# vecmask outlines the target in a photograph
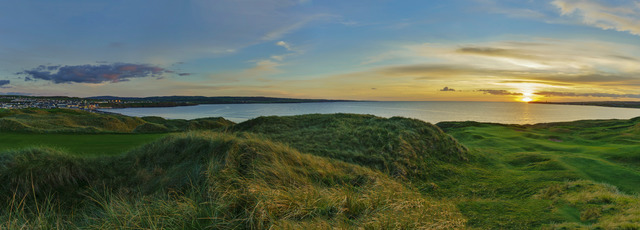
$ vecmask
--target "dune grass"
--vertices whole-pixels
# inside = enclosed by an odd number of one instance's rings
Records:
[[[571,217],[557,212],[552,202],[534,197],[542,190],[559,183],[587,178],[585,171],[577,170],[563,156],[547,152],[552,150],[572,152],[583,147],[579,144],[571,145],[557,141],[555,135],[521,132],[527,127],[474,123],[462,123],[438,124],[458,139],[460,143],[434,126],[420,121],[403,118],[386,119],[363,115],[337,114],[333,115],[306,115],[290,117],[264,117],[244,122],[232,127],[231,131],[256,133],[271,140],[288,144],[294,148],[320,156],[343,160],[384,172],[418,190],[425,196],[438,200],[448,200],[454,203],[467,219],[469,227],[488,229],[520,229],[539,228],[556,223],[572,222]],[[459,143],[470,147],[470,151]]]
[[[233,122],[217,117],[203,118],[191,120],[169,120],[158,117],[146,117],[140,118],[114,114],[93,113],[81,110],[67,109],[30,109],[8,110],[0,110],[0,132],[7,132],[38,133],[76,133],[80,134],[113,133],[156,133],[179,132],[193,130],[207,130],[216,129],[221,130],[228,126],[233,125]]]
[[[523,126],[467,122],[447,122],[434,125],[408,118],[383,118],[367,115],[341,114],[325,115],[315,114],[287,117],[262,117],[235,125],[223,119],[167,120],[157,117],[139,117],[144,126],[135,126],[145,132],[164,132],[181,128],[213,130],[171,134],[46,134],[13,132],[0,134],[14,144],[0,144],[0,148],[24,144],[25,148],[0,151],[0,206],[0,229],[63,228],[112,229],[305,229],[459,229],[640,229],[639,166],[640,119],[566,122]],[[38,140],[55,148],[26,146]],[[93,148],[82,145],[87,141],[94,141]]]
[[[191,229],[211,228],[222,229],[249,228],[253,229],[276,228],[353,228],[360,227],[372,229],[389,228],[458,228],[464,226],[465,220],[452,203],[428,198],[381,173],[355,165],[301,153],[289,147],[246,134],[240,136],[205,132],[169,136],[120,156],[96,158],[84,158],[49,149],[35,148],[9,152],[0,155],[0,201],[5,208],[0,212],[0,228],[87,228],[110,229],[118,228]]]
[[[409,179],[420,183],[429,177],[438,162],[465,162],[467,158],[467,149],[437,127],[428,123],[414,119],[396,117],[388,119],[377,117],[371,115],[339,114],[328,115],[322,114],[312,114],[288,117],[261,117],[244,122],[232,127],[233,132],[250,132],[278,142],[285,143],[303,152],[353,163],[385,172],[397,178]]]

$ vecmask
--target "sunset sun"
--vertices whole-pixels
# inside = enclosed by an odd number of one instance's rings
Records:
[[[533,99],[529,97],[525,97],[520,100],[523,102],[529,102],[533,101]]]

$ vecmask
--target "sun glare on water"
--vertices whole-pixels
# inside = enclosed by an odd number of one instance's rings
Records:
[[[525,102],[530,102],[534,100],[533,97],[534,99],[534,95],[533,93],[529,91],[526,91],[522,93],[522,98],[520,98],[520,101]]]

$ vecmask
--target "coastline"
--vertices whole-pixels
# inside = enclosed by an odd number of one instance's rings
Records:
[[[640,108],[640,101],[604,101],[582,102],[545,102],[537,101],[535,102],[530,102],[528,103],[537,104],[551,104],[572,105],[594,106],[606,107],[627,108]]]
[[[473,102],[448,103],[432,102],[359,102],[355,103],[345,102],[337,102],[335,103],[283,103],[261,104],[228,104],[220,105],[212,104],[175,108],[139,108],[113,109],[103,109],[107,112],[113,112],[131,116],[159,116],[169,119],[193,119],[205,117],[224,117],[235,122],[240,122],[262,116],[287,116],[309,114],[333,114],[337,113],[368,114],[386,118],[397,117],[413,118],[434,124],[441,122],[457,122],[472,121],[476,122],[521,125],[530,125],[543,123],[566,122],[586,120],[630,119],[640,116],[640,111],[635,109],[591,107],[574,107],[570,105],[558,105],[552,106],[521,103]]]

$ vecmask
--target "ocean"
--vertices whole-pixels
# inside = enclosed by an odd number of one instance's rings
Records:
[[[400,116],[418,119],[435,124],[442,121],[469,121],[488,122],[508,124],[529,124],[594,119],[627,119],[640,116],[640,109],[569,105],[543,104],[532,104],[517,102],[452,102],[430,101],[428,102],[345,102],[262,104],[216,104],[176,107],[148,108],[101,109],[105,111],[118,113],[130,116],[157,116],[169,119],[191,119],[207,117],[222,117],[235,122],[240,122],[261,116],[285,116],[318,113],[322,114],[345,113],[368,114],[384,117]]]

